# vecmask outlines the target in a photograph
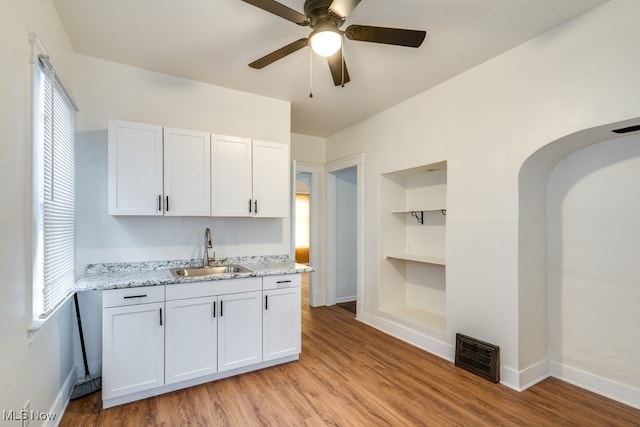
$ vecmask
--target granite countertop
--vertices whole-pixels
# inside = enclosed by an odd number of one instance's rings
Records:
[[[307,265],[294,263],[287,255],[272,256],[238,257],[225,259],[223,264],[235,264],[248,268],[251,272],[222,274],[194,277],[176,277],[171,273],[171,269],[201,267],[203,263],[202,259],[189,260],[157,261],[129,263],[89,264],[85,270],[85,276],[76,281],[74,291],[102,290],[175,284],[252,277],[259,277],[271,275],[302,273],[316,271],[313,267]],[[215,264],[221,264],[220,260]]]

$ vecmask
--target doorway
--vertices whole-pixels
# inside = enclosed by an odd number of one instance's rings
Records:
[[[327,165],[327,280],[327,305],[355,302],[355,308],[356,318],[362,309],[364,300],[362,281],[363,277],[363,199],[364,155],[360,154]]]

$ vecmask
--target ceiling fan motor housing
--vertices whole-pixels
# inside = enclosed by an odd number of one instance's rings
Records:
[[[343,25],[345,18],[340,17],[333,14],[329,11],[329,6],[332,4],[333,0],[306,0],[304,6],[305,15],[310,19],[309,25],[311,28],[322,27],[329,27],[337,29]]]

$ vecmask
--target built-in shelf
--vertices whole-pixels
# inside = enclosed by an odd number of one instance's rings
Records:
[[[443,211],[446,212],[446,207],[442,206],[444,207],[426,207],[410,209],[393,210],[391,213],[398,214],[404,214],[414,212],[438,212],[442,213]]]
[[[381,221],[381,252],[389,262],[381,262],[381,268],[378,308],[380,315],[408,329],[440,339],[447,333],[446,308],[446,262],[445,255],[447,172],[446,161],[417,167],[389,172],[381,175],[380,199],[382,212]]]
[[[446,260],[442,257],[430,256],[426,255],[408,254],[389,254],[385,257],[388,259],[393,259],[423,263],[441,265],[446,265]]]

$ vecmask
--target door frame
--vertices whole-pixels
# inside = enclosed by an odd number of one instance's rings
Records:
[[[356,260],[357,287],[356,318],[361,313],[364,299],[364,288],[363,284],[364,272],[364,235],[363,231],[364,221],[364,170],[365,156],[363,152],[355,155],[344,158],[328,163],[325,167],[327,174],[327,255],[326,259],[327,271],[327,305],[336,305],[336,285],[337,281],[336,270],[337,261],[336,257],[337,249],[336,227],[337,213],[336,209],[337,183],[336,173],[348,169],[355,167],[357,176],[356,203],[357,207],[356,218],[357,225],[356,230],[356,245],[357,249]]]
[[[311,177],[310,200],[310,220],[309,265],[315,268],[314,272],[309,273],[309,305],[314,307],[326,305],[326,294],[319,285],[323,276],[324,268],[322,267],[321,240],[321,199],[322,193],[321,182],[321,178],[324,173],[324,169],[321,165],[298,162],[295,162],[295,173],[293,179],[294,188],[293,195],[293,212],[291,224],[292,230],[292,250],[293,258],[295,259],[295,186],[296,178],[295,174],[299,173],[309,173]]]

